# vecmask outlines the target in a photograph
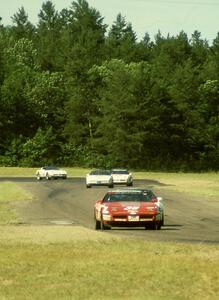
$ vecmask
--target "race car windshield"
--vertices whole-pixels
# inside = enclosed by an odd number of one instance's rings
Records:
[[[111,174],[128,174],[130,173],[126,170],[113,170],[112,169]]]
[[[150,202],[154,197],[152,192],[150,191],[146,192],[140,193],[114,193],[106,194],[103,200],[103,202],[141,202]]]
[[[43,168],[46,170],[59,170],[59,168],[54,166],[48,166]]]
[[[95,171],[91,171],[90,175],[110,175],[110,172],[106,170],[93,170]]]

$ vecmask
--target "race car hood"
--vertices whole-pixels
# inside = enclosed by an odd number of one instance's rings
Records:
[[[87,175],[87,178],[93,180],[91,179],[100,180],[109,180],[111,177],[111,175],[89,175],[91,174]]]
[[[129,213],[133,214],[149,212],[157,212],[158,209],[156,205],[152,202],[133,202],[127,201],[129,202],[118,202],[104,203],[104,206],[107,206],[110,213]]]
[[[50,170],[48,171],[50,175],[51,174],[66,174],[66,171],[61,169],[57,170]]]

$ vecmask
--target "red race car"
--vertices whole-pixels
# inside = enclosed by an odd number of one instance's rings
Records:
[[[96,230],[103,229],[109,229],[114,226],[117,227],[119,226],[126,227],[130,226],[135,227],[145,227],[145,229],[159,230],[163,224],[162,219],[162,215],[163,213],[157,204],[158,200],[151,190],[133,189],[120,189],[118,190],[108,191],[105,195],[103,199],[97,200],[94,207],[95,228]]]

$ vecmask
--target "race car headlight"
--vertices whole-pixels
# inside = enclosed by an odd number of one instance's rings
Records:
[[[147,207],[146,210],[150,211],[154,211],[155,208],[153,207]]]
[[[159,209],[156,207],[147,207],[146,210],[150,212],[158,214],[159,213]]]
[[[103,205],[102,208],[102,214],[109,214],[108,207],[108,206]]]
[[[103,205],[102,208],[102,217],[104,221],[110,221],[111,220],[111,216],[108,210],[108,206]]]

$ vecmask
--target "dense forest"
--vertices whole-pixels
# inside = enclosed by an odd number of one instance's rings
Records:
[[[219,170],[219,32],[210,46],[206,40],[202,39],[200,32],[196,31],[189,38],[183,30],[176,36],[163,36],[159,31],[152,42],[147,30],[141,41],[138,40],[131,24],[119,13],[111,27],[106,25],[99,11],[92,7],[84,0],[72,1],[70,8],[65,8],[59,12],[51,1],[45,1],[39,9],[38,22],[35,26],[29,21],[25,8],[21,7],[12,17],[13,25],[4,27],[0,22],[0,166],[40,166],[46,164],[55,164],[64,166],[109,167],[126,167],[135,169],[181,171],[194,171]]]

